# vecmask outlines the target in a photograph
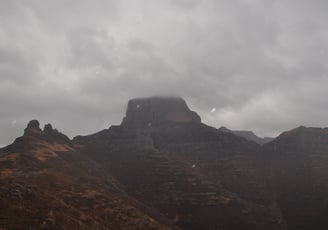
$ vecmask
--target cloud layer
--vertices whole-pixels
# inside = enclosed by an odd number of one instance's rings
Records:
[[[51,1],[37,0],[2,0],[0,6],[0,144],[7,145],[21,133],[27,121],[36,117],[43,123],[50,122],[57,128],[71,137],[78,134],[88,134],[121,122],[128,99],[141,96],[162,95],[178,95],[184,97],[192,109],[200,113],[205,123],[218,127],[223,125],[233,129],[250,129],[261,135],[274,135],[299,125],[318,126],[328,126],[328,105],[325,100],[328,96],[328,28],[328,1],[292,0],[163,0],[159,1],[143,0],[82,0],[77,2],[66,0]]]

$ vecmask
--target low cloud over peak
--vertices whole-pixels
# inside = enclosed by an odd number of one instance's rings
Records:
[[[62,0],[51,2],[37,1],[13,1],[5,0],[0,3],[0,129],[0,144],[7,144],[20,134],[27,122],[32,118],[53,123],[58,129],[71,136],[90,133],[121,122],[127,101],[132,98],[156,95],[180,95],[201,115],[204,122],[216,127],[225,126],[234,129],[250,129],[261,135],[275,135],[283,131],[300,125],[315,126],[327,126],[328,107],[325,99],[328,95],[326,88],[327,84],[328,33],[327,16],[328,4],[324,1],[295,0],[277,1],[238,0],[234,1],[223,0],[179,1],[119,0],[84,0],[77,2]]]

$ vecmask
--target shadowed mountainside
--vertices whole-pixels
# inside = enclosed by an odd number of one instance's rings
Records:
[[[244,138],[247,140],[252,141],[261,145],[265,144],[266,143],[270,142],[275,138],[268,137],[264,137],[262,138],[256,135],[251,131],[243,130],[231,130],[225,127],[220,127],[219,130],[223,132],[231,133]]]
[[[78,153],[67,137],[56,130],[52,129],[51,125],[46,125],[43,131],[39,128],[39,121],[33,120],[28,124],[23,136],[16,139],[14,143],[5,148],[0,150],[0,227],[6,229],[137,229],[176,229],[164,217],[128,196],[113,177],[98,164]]]
[[[328,229],[328,202],[327,198],[328,186],[328,129],[300,127],[283,133],[273,141],[265,145],[262,150],[264,154],[262,162],[268,174],[267,176],[270,180],[269,186],[272,191],[275,191],[275,196],[278,204],[281,208],[283,214],[290,230],[299,230],[314,229],[321,230]]]
[[[143,229],[148,230],[163,229],[210,230],[283,230],[328,229],[327,183],[328,179],[328,133],[327,129],[301,127],[284,133],[272,141],[262,146],[255,141],[221,129],[216,129],[203,124],[198,114],[190,110],[182,98],[169,98],[154,97],[129,100],[125,118],[120,126],[114,126],[91,135],[75,137],[72,141],[49,124],[41,131],[38,121],[32,120],[24,131],[24,135],[16,139],[14,143],[0,150],[0,229]]]
[[[125,187],[127,192],[138,200],[153,208],[157,209],[183,229],[284,229],[284,223],[279,211],[265,187],[265,180],[255,172],[253,157],[259,152],[259,146],[240,137],[219,131],[200,122],[199,116],[192,112],[180,98],[145,98],[129,101],[126,115],[121,126],[115,126],[92,135],[74,138],[73,142],[82,146],[81,151],[107,168]],[[261,189],[257,194],[251,194],[256,189]],[[172,117],[179,117],[179,119],[172,119]]]

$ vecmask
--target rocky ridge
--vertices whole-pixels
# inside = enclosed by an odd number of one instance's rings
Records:
[[[327,215],[328,205],[326,195],[328,191],[328,128],[309,128],[303,126],[283,133],[273,141],[263,146],[263,157],[261,161],[269,180],[269,187],[274,191],[277,202],[281,209],[289,228],[298,230],[315,229],[321,230],[328,229]]]
[[[219,130],[223,132],[231,133],[244,138],[247,140],[252,141],[258,144],[262,145],[266,143],[270,142],[275,138],[268,137],[264,137],[262,138],[258,136],[251,131],[243,130],[231,130],[225,127],[221,127],[217,130]]]
[[[130,100],[122,123],[88,136],[77,136],[72,141],[49,124],[41,131],[39,121],[33,120],[28,124],[23,136],[16,139],[14,143],[0,150],[0,228],[9,229],[21,229],[27,226],[31,229],[79,229],[83,228],[112,229],[173,229],[206,230],[218,229],[229,230],[249,229],[268,230],[298,230],[315,229],[322,230],[328,228],[327,215],[328,206],[326,201],[328,174],[328,129],[300,127],[282,134],[274,140],[262,146],[244,137],[205,125],[197,114],[189,109],[184,100],[180,98],[153,97]]]
[[[22,137],[17,138],[14,143],[0,150],[0,229],[114,229],[158,229],[167,230],[178,229],[163,216],[129,196],[107,170],[103,169],[100,165],[80,154],[67,137],[56,130],[49,124],[45,126],[44,130],[40,129],[38,121],[32,120],[27,126]]]
[[[183,229],[284,229],[284,222],[278,208],[271,205],[271,198],[269,192],[265,190],[265,181],[258,175],[255,180],[249,175],[238,172],[242,170],[254,174],[253,156],[258,153],[258,145],[231,134],[225,133],[201,123],[199,116],[190,110],[182,99],[144,98],[130,101],[128,105],[127,112],[121,126],[115,126],[92,135],[74,138],[73,142],[83,146],[81,151],[108,169],[125,187],[127,192],[141,202],[158,210]],[[261,193],[255,196],[250,195],[256,188],[258,182],[262,188]],[[234,174],[232,182],[223,178],[232,170]],[[179,114],[178,119],[168,119],[167,114]],[[240,158],[239,165],[232,163]],[[239,188],[236,184],[243,184],[243,189]],[[248,163],[243,163],[243,159],[247,159]],[[183,112],[184,116],[179,115]]]

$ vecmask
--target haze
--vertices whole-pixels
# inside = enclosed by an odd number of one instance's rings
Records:
[[[36,0],[0,0],[0,145],[7,145],[20,135],[29,120],[36,118],[43,123],[51,123],[64,133],[72,137],[78,134],[88,134],[121,122],[128,99],[156,95],[175,95],[183,97],[191,108],[200,114],[204,122],[215,127],[225,126],[232,129],[247,129],[263,136],[273,136],[300,125],[327,127],[328,107],[327,101],[328,69],[327,63],[328,53],[328,2],[321,0],[313,1],[297,0],[165,0],[161,1],[141,0],[54,1]]]

